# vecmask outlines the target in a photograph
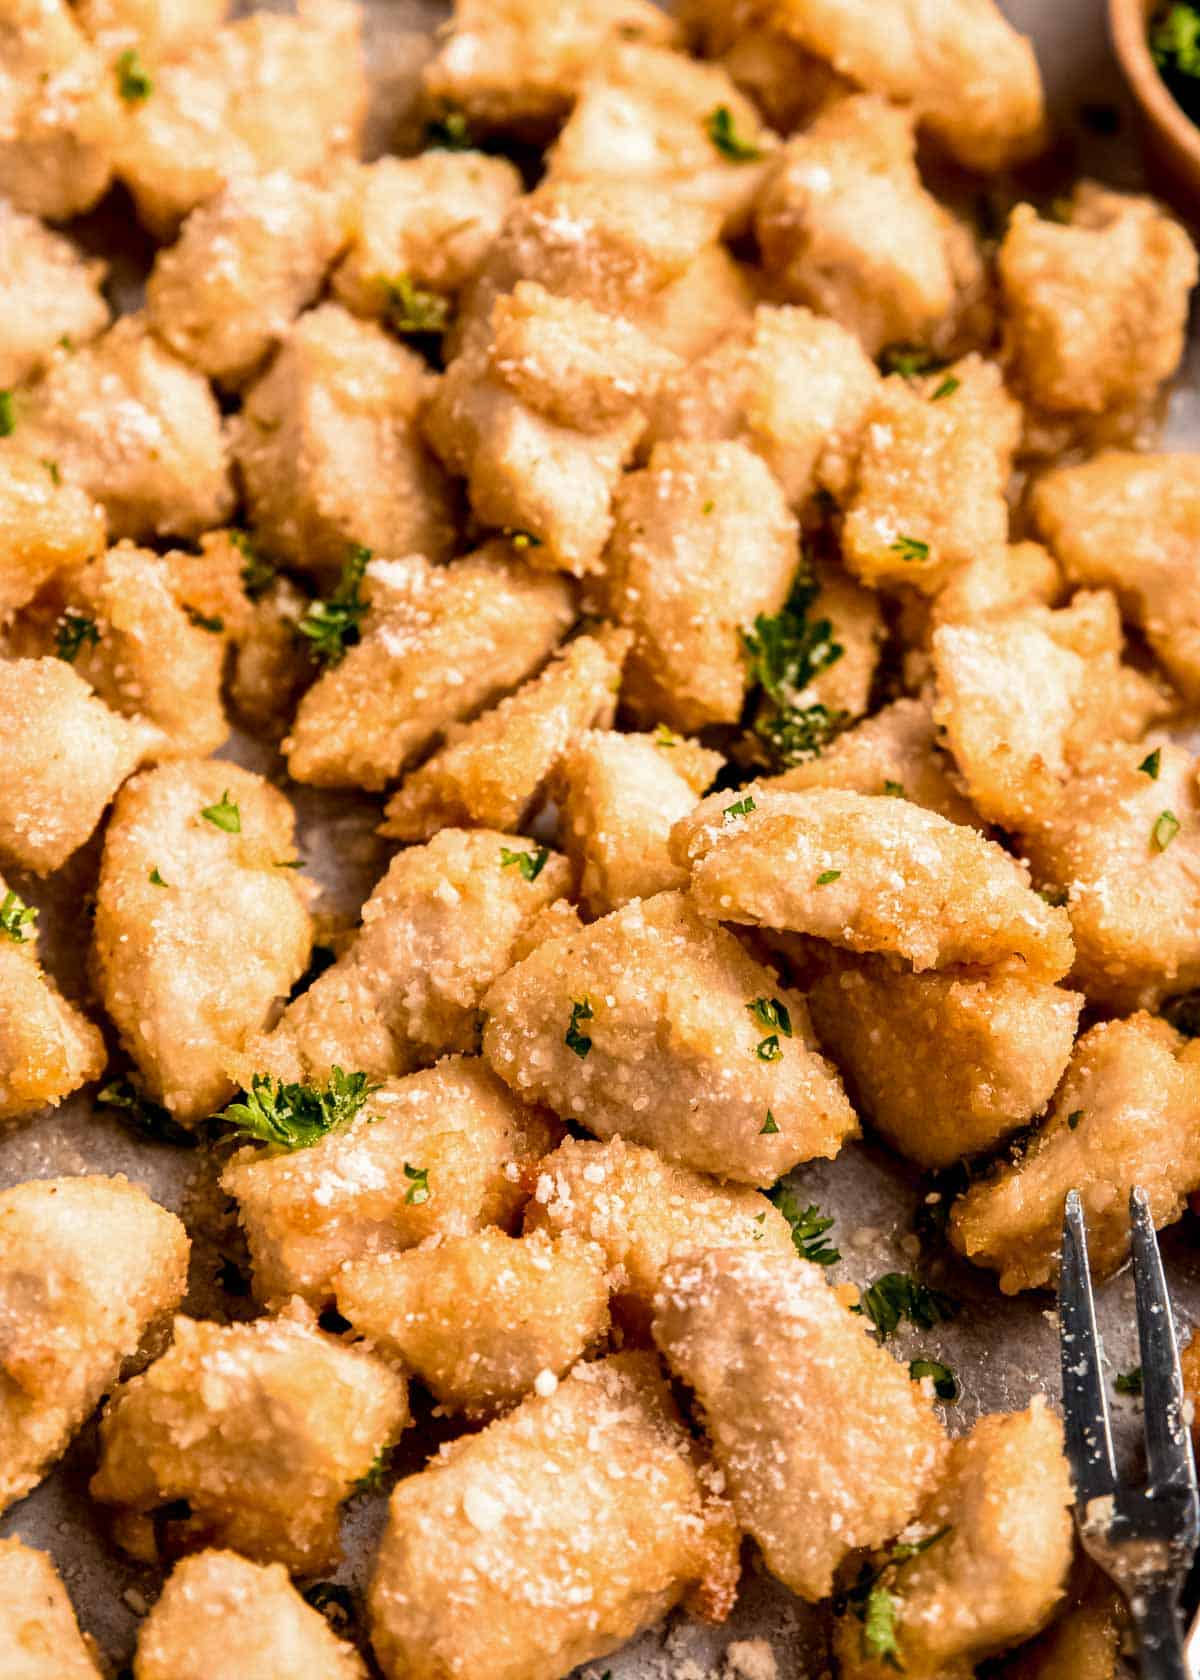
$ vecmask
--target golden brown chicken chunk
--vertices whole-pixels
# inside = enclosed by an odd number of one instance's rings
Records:
[[[252,731],[280,740],[290,726],[300,697],[316,676],[316,668],[296,627],[311,607],[310,598],[288,579],[279,575],[256,592],[249,619],[236,635],[233,667],[229,679],[229,695],[233,710]]]
[[[44,226],[35,216],[25,215],[0,198],[0,387],[8,388],[26,381],[43,367],[53,351],[64,339],[80,344],[93,337],[109,323],[109,309],[100,289],[107,265],[101,261],[84,259],[73,244]]]
[[[212,1680],[217,1673],[225,1680],[366,1680],[367,1670],[357,1651],[334,1635],[326,1618],[303,1599],[280,1564],[258,1565],[230,1551],[209,1549],[179,1561],[139,1631],[133,1680]]]
[[[588,729],[612,724],[629,633],[606,628],[595,636],[583,635],[570,642],[542,673],[473,722],[448,728],[445,745],[408,777],[386,807],[382,833],[408,841],[426,839],[447,825],[481,825],[517,833],[526,825],[569,745]]]
[[[58,467],[14,450],[0,455],[0,523],[5,535],[0,554],[0,619],[6,619],[31,600],[55,573],[77,566],[104,548],[106,526],[101,508],[83,489],[64,483]]]
[[[1122,1680],[1128,1671],[1121,1655],[1128,1645],[1128,1610],[1113,1588],[1077,1569],[1085,1582],[1074,1587],[1067,1604],[1044,1634],[1022,1648],[1000,1670],[1005,1680]]]
[[[72,0],[79,22],[88,35],[110,55],[133,46],[154,60],[177,57],[203,42],[226,21],[232,0]]]
[[[559,1136],[552,1118],[517,1101],[478,1057],[450,1057],[430,1069],[382,1084],[370,1095],[358,1119],[308,1147],[281,1154],[244,1151],[224,1170],[222,1186],[238,1203],[251,1254],[256,1295],[264,1302],[280,1303],[297,1294],[320,1306],[331,1300],[340,1270],[346,1263],[408,1249],[430,1238],[471,1232],[493,1224],[512,1225],[523,1203],[535,1161]]]
[[[516,1239],[493,1227],[472,1234],[447,1237],[436,1245],[358,1261],[343,1268],[336,1281],[338,1309],[377,1352],[422,1379],[440,1405],[471,1417],[486,1417],[515,1404],[532,1392],[553,1393],[558,1381],[590,1347],[602,1342],[608,1327],[608,1290],[602,1251],[570,1234],[552,1238],[540,1230]]]
[[[1185,230],[1148,198],[1112,192],[1086,180],[1074,189],[1068,222],[1042,220],[1028,203],[1015,207],[998,256],[1006,348],[1015,385],[1034,405],[1054,412],[1099,413],[1111,408],[1147,406],[1179,363],[1183,350],[1190,292],[1197,279],[1197,254]]]
[[[652,1624],[688,1592],[736,1574],[725,1511],[708,1498],[687,1437],[652,1355],[629,1353],[579,1367],[549,1395],[532,1397],[481,1433],[465,1437],[395,1489],[370,1591],[371,1645],[388,1679],[558,1680],[579,1664],[603,1656]]]
[[[1064,579],[1058,563],[1045,547],[1035,541],[1020,541],[1000,549],[990,548],[960,567],[929,603],[930,622],[934,627],[959,623],[968,624],[994,614],[1030,606],[1055,606],[1064,590]]]
[[[971,964],[1016,969],[1050,982],[1063,976],[1072,962],[1070,923],[1064,911],[1047,905],[1030,886],[1027,871],[996,844],[902,797],[863,795],[830,787],[782,793],[754,783],[736,799],[729,791],[712,795],[675,829],[671,847],[678,860],[692,863],[692,896],[704,916],[814,935],[854,951],[897,955],[916,970]]]
[[[188,212],[215,195],[231,178],[285,170],[300,176],[356,149],[366,111],[367,91],[362,53],[360,8],[346,0],[298,0],[295,16],[259,11],[208,33],[184,59],[155,65],[152,92],[130,108],[117,150],[116,171],[132,191],[139,215],[156,237],[168,239]]]
[[[361,641],[323,674],[301,701],[285,749],[293,778],[322,785],[381,788],[454,724],[471,718],[531,675],[550,654],[575,617],[572,592],[565,578],[532,571],[498,540],[445,567],[435,567],[420,556],[371,562],[365,575],[370,608],[362,624]]]
[[[23,1543],[17,1537],[0,1540],[0,1666],[7,1680],[103,1680],[92,1641],[80,1633],[73,1606],[50,1556]]]
[[[852,1613],[842,1616],[836,1638],[840,1673],[847,1680],[883,1680],[899,1666],[916,1680],[971,1680],[978,1662],[1034,1635],[1046,1624],[1064,1595],[1075,1545],[1070,1509],[1074,1497],[1064,1454],[1061,1424],[1039,1395],[1025,1412],[987,1414],[948,1447],[943,1472],[901,1538],[922,1549],[891,1564],[888,1551],[877,1559],[895,1614],[891,1660],[872,1651],[865,1638],[865,1623]]]
[[[107,830],[96,895],[93,955],[99,993],[150,1093],[184,1123],[197,1121],[220,1106],[235,1089],[226,1071],[229,1057],[262,1028],[277,999],[285,996],[307,966],[311,942],[306,885],[295,873],[294,811],[284,795],[254,773],[220,761],[181,761],[144,773],[123,790]]]
[[[815,1047],[803,998],[779,988],[773,972],[750,956],[731,933],[698,917],[685,895],[673,892],[631,904],[576,934],[549,939],[500,979],[485,997],[484,1055],[516,1092],[577,1120],[604,1139],[620,1135],[657,1148],[670,1162],[741,1181],[767,1186],[801,1160],[834,1155],[858,1126],[835,1073]]]
[[[262,175],[236,177],[189,214],[176,242],[158,253],[146,289],[146,320],[152,329],[180,359],[225,386],[236,389],[243,385],[320,291],[326,274],[348,239],[348,217],[336,192],[278,170]]]
[[[102,1415],[100,1465],[89,1485],[93,1499],[114,1507],[113,1530],[119,1545],[144,1562],[157,1561],[165,1541],[174,1552],[226,1545],[259,1563],[278,1562],[302,1576],[335,1567],[339,1559],[338,1507],[409,1423],[405,1383],[382,1362],[319,1331],[299,1305],[284,1316],[227,1326],[178,1316],[172,1346],[144,1372],[118,1387]],[[186,1509],[186,1515],[160,1514],[163,1506]]]
[[[654,1337],[674,1373],[695,1395],[739,1525],[755,1539],[772,1574],[810,1602],[829,1596],[836,1567],[856,1547],[878,1545],[905,1527],[938,1474],[943,1433],[921,1389],[836,1298],[818,1266],[796,1257],[740,1247],[709,1250],[678,1259],[665,1270],[655,1302]]]
[[[1190,701],[1200,700],[1200,583],[1194,561],[1200,530],[1200,454],[1141,454],[1111,450],[1080,464],[1062,467],[1045,475],[1033,489],[1032,511],[1039,530],[1072,582],[1113,589],[1133,622],[1139,626],[1175,684]]]
[[[276,1028],[247,1045],[247,1068],[268,1071],[285,1079],[326,1078],[334,1063],[382,1078],[407,1073],[449,1051],[475,1052],[482,1022],[480,1004],[489,985],[515,961],[514,946],[540,912],[569,888],[569,871],[564,860],[520,837],[489,830],[442,829],[427,845],[399,851],[363,908],[361,929],[347,951],[286,1009]]]
[[[123,1360],[136,1353],[144,1338],[178,1307],[186,1286],[189,1240],[181,1222],[121,1176],[38,1179],[0,1191],[0,1511],[35,1487],[118,1376]]]

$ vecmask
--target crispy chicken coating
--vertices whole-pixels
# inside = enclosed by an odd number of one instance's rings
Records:
[[[534,1396],[481,1433],[466,1436],[395,1488],[370,1590],[369,1611],[372,1646],[388,1680],[558,1680],[578,1665],[601,1657],[655,1622],[690,1590],[737,1573],[723,1509],[708,1501],[691,1446],[652,1355],[628,1353],[578,1367],[552,1393]]]
[[[436,567],[420,556],[372,562],[367,571],[368,612],[362,624],[361,641],[324,673],[302,699],[284,749],[294,779],[329,786],[358,785],[379,790],[456,723],[468,720],[532,674],[552,651],[575,617],[572,592],[565,578],[530,570],[499,540],[445,567]]]
[[[107,266],[103,261],[84,259],[75,246],[33,217],[0,200],[0,387],[9,388],[23,382],[42,369],[54,349],[65,339],[78,344],[93,337],[108,324],[109,310],[100,288]]]
[[[897,1653],[894,1663],[872,1656],[864,1641],[864,1627],[853,1614],[842,1616],[836,1637],[840,1673],[847,1680],[884,1680],[899,1665],[916,1680],[971,1680],[978,1662],[1040,1632],[1064,1595],[1073,1554],[1072,1489],[1063,1450],[1062,1425],[1039,1395],[1026,1411],[983,1415],[968,1434],[950,1443],[941,1477],[925,1498],[905,1538],[924,1547],[883,1577],[893,1600]]]
[[[50,1556],[14,1538],[0,1540],[0,1665],[7,1680],[103,1680],[92,1642],[80,1633],[73,1606]]]
[[[408,1249],[431,1237],[463,1234],[494,1224],[513,1225],[527,1193],[528,1179],[537,1158],[556,1141],[559,1132],[550,1117],[515,1100],[479,1058],[450,1057],[430,1069],[379,1086],[356,1121],[305,1148],[281,1155],[245,1150],[224,1170],[222,1186],[236,1201],[249,1244],[257,1298],[278,1304],[297,1294],[320,1306],[331,1300],[343,1265]]]
[[[655,1303],[654,1337],[674,1373],[695,1395],[739,1525],[757,1541],[769,1570],[800,1596],[814,1602],[829,1595],[836,1567],[856,1547],[878,1545],[905,1527],[938,1473],[943,1432],[920,1388],[845,1308],[824,1280],[821,1268],[797,1257],[739,1247],[705,1250],[676,1260],[664,1272]]]
[[[548,940],[496,982],[485,998],[484,1055],[515,1091],[576,1119],[604,1139],[620,1135],[650,1145],[676,1164],[754,1184],[769,1185],[801,1160],[834,1155],[858,1126],[833,1069],[816,1049],[802,996],[779,989],[774,973],[751,957],[729,931],[703,921],[683,894],[673,892],[630,904],[578,933]],[[788,1025],[771,1025],[774,1012]]]
[[[646,469],[627,475],[617,493],[615,526],[605,557],[605,586],[612,613],[634,631],[634,644],[627,662],[623,700],[641,724],[661,721],[684,732],[739,720],[748,681],[741,632],[759,614],[774,615],[783,605],[799,560],[796,525],[782,492],[760,457],[738,442],[695,442],[658,444]]]
[[[0,454],[0,524],[5,534],[0,553],[0,619],[8,619],[14,611],[27,604],[56,572],[72,568],[104,549],[105,523],[102,509],[83,489],[63,482],[61,472],[53,473],[43,461],[14,450]]]
[[[756,783],[735,802],[728,791],[712,795],[673,831],[672,850],[678,860],[692,863],[692,895],[702,915],[813,935],[851,950],[896,955],[916,970],[971,964],[1014,969],[1048,982],[1063,977],[1072,961],[1070,923],[1065,912],[1048,905],[1031,888],[1027,871],[996,844],[902,797],[863,795],[831,787],[780,793]]]
[[[514,945],[539,912],[567,890],[571,875],[564,859],[550,853],[537,869],[538,849],[522,837],[489,830],[443,829],[427,844],[399,852],[363,907],[361,929],[347,951],[285,1010],[275,1029],[246,1047],[248,1068],[269,1071],[284,1079],[325,1079],[334,1063],[380,1078],[408,1073],[449,1051],[472,1052],[478,1049],[483,994],[515,959]]]
[[[1128,1611],[1113,1588],[1095,1582],[1073,1592],[1067,1606],[1042,1636],[1022,1648],[1001,1670],[1005,1680],[1121,1680],[1127,1670],[1121,1656],[1128,1640]],[[1187,1353],[1183,1356],[1186,1374]]]
[[[279,575],[255,599],[249,619],[236,636],[234,661],[228,687],[232,708],[251,730],[279,740],[290,726],[300,697],[316,676],[316,667],[296,627],[310,607],[310,598],[285,577]]]
[[[0,1191],[0,1511],[35,1487],[118,1376],[123,1361],[136,1353],[144,1338],[178,1307],[186,1287],[189,1240],[181,1222],[122,1177],[43,1178]]]
[[[224,1680],[366,1680],[367,1670],[357,1651],[334,1635],[326,1618],[303,1599],[280,1564],[258,1565],[232,1552],[209,1549],[179,1561],[139,1631],[133,1680],[211,1680],[218,1672]]]
[[[226,1545],[258,1563],[279,1563],[301,1576],[335,1568],[339,1560],[338,1507],[409,1423],[405,1383],[380,1361],[319,1332],[307,1312],[296,1308],[284,1316],[228,1326],[177,1316],[172,1346],[143,1373],[120,1385],[102,1414],[100,1464],[89,1485],[93,1499],[114,1507],[114,1536],[123,1548],[146,1563],[158,1560],[165,1542],[174,1552]]]
[[[1053,606],[1060,600],[1065,583],[1058,562],[1040,543],[1023,540],[1000,549],[990,548],[958,569],[929,603],[931,625],[968,624],[991,615],[1033,605]]]
[[[73,0],[73,8],[83,29],[106,53],[116,56],[122,48],[137,47],[154,61],[185,54],[211,36],[227,18],[232,0]]]
[[[295,857],[294,814],[285,796],[256,774],[229,763],[195,760],[165,765],[137,777],[119,796],[105,839],[96,894],[93,957],[97,986],[103,1003],[152,1096],[184,1124],[200,1120],[227,1100],[235,1088],[226,1071],[230,1055],[263,1027],[277,999],[285,996],[307,966],[311,944],[306,885],[288,865]]]
[[[1127,1019],[1098,1024],[1080,1037],[1046,1124],[1024,1155],[973,1186],[954,1206],[950,1228],[951,1243],[970,1260],[999,1273],[999,1288],[1007,1294],[1043,1286],[1056,1277],[1064,1200],[1069,1189],[1078,1188],[1087,1217],[1091,1263],[1098,1276],[1116,1269],[1129,1253],[1128,1207],[1130,1190],[1136,1183],[1146,1191],[1156,1227],[1172,1223],[1182,1212],[1188,1192],[1200,1185],[1200,1151],[1195,1140],[1194,1118],[1200,1098],[1200,1044],[1185,1040],[1164,1021],[1139,1012]]]
[[[341,1270],[336,1283],[338,1309],[378,1352],[420,1378],[442,1406],[478,1419],[506,1409],[532,1392],[546,1393],[592,1345],[602,1342],[608,1327],[608,1288],[601,1250],[569,1233],[554,1238],[539,1230],[517,1239],[494,1227],[447,1238],[434,1245],[354,1262]]]
[[[406,779],[386,807],[381,833],[408,841],[426,839],[448,825],[480,825],[519,833],[535,810],[546,785],[572,742],[588,729],[612,724],[630,633],[606,628],[596,636],[581,636],[569,643],[542,673],[473,722],[449,727],[444,746]]]

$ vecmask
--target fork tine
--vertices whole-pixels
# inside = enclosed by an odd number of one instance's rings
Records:
[[[1105,1393],[1082,1207],[1078,1192],[1072,1189],[1066,1198],[1059,1286],[1059,1312],[1065,1440],[1077,1501],[1081,1506],[1115,1491],[1117,1476],[1107,1403]]]
[[[1158,1244],[1145,1191],[1135,1186],[1130,1197],[1133,1266],[1143,1385],[1145,1438],[1149,1486],[1155,1490],[1170,1486],[1195,1491],[1197,1483],[1190,1430],[1183,1416],[1184,1395],[1176,1337]]]

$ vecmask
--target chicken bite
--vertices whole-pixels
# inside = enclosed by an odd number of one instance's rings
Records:
[[[1083,996],[1019,974],[974,976],[940,972],[900,973],[876,958],[836,967],[807,994],[813,1021],[823,1045],[839,1066],[855,1096],[860,1111],[898,1152],[926,1168],[940,1168],[989,1148],[1039,1114],[1051,1098],[1071,1054]]]
[[[426,839],[448,825],[479,825],[519,832],[534,812],[547,783],[572,742],[587,729],[612,724],[624,657],[631,639],[628,633],[605,627],[597,636],[581,636],[570,642],[541,674],[472,723],[450,727],[443,747],[409,776],[385,808],[384,834],[408,841]]]
[[[358,1261],[343,1268],[336,1281],[338,1309],[380,1354],[423,1380],[439,1405],[472,1418],[488,1417],[515,1404],[531,1392],[546,1393],[592,1345],[600,1343],[608,1329],[608,1289],[601,1250],[570,1234],[552,1238],[540,1230],[516,1239],[495,1228],[447,1238],[435,1245]]]
[[[157,1601],[141,1625],[133,1671],[134,1680],[210,1680],[218,1672],[224,1680],[367,1680],[366,1666],[354,1648],[335,1636],[326,1618],[303,1599],[280,1564],[258,1565],[230,1551],[210,1549],[182,1559],[173,1569]]]
[[[931,625],[936,628],[948,624],[969,624],[992,615],[1030,606],[1054,606],[1064,591],[1064,579],[1057,561],[1044,546],[1034,541],[1020,541],[1000,549],[990,548],[958,569],[928,604]]]
[[[1080,1037],[1046,1123],[1025,1154],[974,1185],[953,1207],[949,1239],[966,1258],[999,1274],[1000,1288],[1006,1295],[1046,1285],[1057,1276],[1064,1200],[1069,1189],[1078,1189],[1087,1218],[1091,1263],[1098,1276],[1114,1271],[1129,1253],[1128,1204],[1132,1186],[1144,1188],[1156,1228],[1179,1218],[1189,1192],[1200,1185],[1200,1155],[1193,1122],[1200,1099],[1200,1043],[1185,1040],[1165,1021],[1140,1012],[1128,1019],[1099,1023]]]
[[[671,892],[627,905],[577,934],[549,939],[497,981],[485,998],[484,1055],[516,1093],[576,1119],[603,1139],[621,1135],[656,1148],[673,1163],[751,1184],[768,1185],[805,1158],[834,1155],[858,1126],[835,1073],[816,1048],[802,996],[779,988],[773,972],[752,958],[730,932],[702,920],[682,893]]]
[[[0,552],[0,620],[8,620],[17,609],[27,604],[56,573],[77,567],[105,547],[105,521],[101,507],[80,487],[63,483],[58,466],[14,450],[0,453],[0,526],[5,534]]]
[[[836,1638],[840,1674],[847,1680],[883,1680],[899,1666],[916,1680],[970,1680],[978,1663],[1041,1631],[1064,1596],[1075,1545],[1070,1508],[1074,1497],[1064,1452],[1062,1425],[1039,1395],[1024,1412],[985,1414],[967,1434],[950,1443],[937,1485],[928,1493],[903,1539],[919,1550],[877,1559],[894,1611],[890,1657],[872,1653],[864,1638],[864,1624],[853,1613],[842,1616]]]
[[[84,259],[75,246],[31,215],[25,215],[0,198],[0,387],[8,388],[24,382],[42,369],[55,347],[65,340],[79,344],[97,335],[109,322],[109,309],[100,289],[107,265],[101,261]]]
[[[235,1199],[249,1245],[256,1298],[276,1305],[297,1294],[319,1307],[330,1302],[345,1263],[396,1253],[435,1237],[447,1237],[515,1221],[527,1191],[527,1180],[538,1157],[557,1140],[558,1130],[550,1117],[517,1101],[477,1057],[450,1057],[430,1069],[387,1082],[372,1091],[359,1117],[307,1147],[281,1154],[242,1151],[224,1171],[221,1186]]]
[[[973,354],[955,364],[950,372],[910,381],[895,375],[882,382],[866,415],[842,529],[842,552],[848,568],[873,587],[908,585],[925,594],[936,594],[959,568],[1008,544],[1008,510],[1005,495],[1020,430],[1020,407],[1006,394],[999,367]]]
[[[314,663],[296,626],[311,608],[310,598],[285,576],[278,576],[256,591],[248,620],[235,636],[234,662],[229,681],[229,695],[233,711],[254,732],[279,741],[290,726],[301,695],[314,679]]]
[[[108,54],[115,57],[121,49],[138,48],[154,61],[179,57],[204,42],[226,21],[232,0],[73,0],[73,8],[84,31]]]
[[[311,945],[311,922],[306,908],[307,888],[294,869],[294,814],[287,798],[261,777],[228,762],[189,760],[147,771],[121,792],[106,834],[96,893],[93,958],[99,995],[151,1094],[184,1124],[196,1122],[220,1106],[235,1089],[226,1071],[229,1057],[265,1025],[269,1012],[306,969]]]
[[[377,327],[330,303],[306,313],[292,326],[269,370],[247,391],[243,409],[231,424],[232,446],[256,532],[268,549],[323,578],[335,576],[353,543],[394,557],[416,551],[435,561],[449,556],[456,530],[448,485],[418,436],[416,420],[435,380],[424,360]]]
[[[35,1180],[0,1191],[0,1512],[35,1487],[118,1376],[121,1366],[179,1305],[186,1287],[189,1241],[181,1221],[123,1178],[94,1176]]]
[[[73,1606],[50,1556],[16,1538],[0,1539],[0,1667],[8,1680],[103,1680],[92,1640],[80,1633]]]
[[[1005,1680],[1122,1680],[1128,1671],[1121,1655],[1128,1645],[1129,1614],[1122,1598],[1089,1567],[1080,1573],[1084,1581],[1073,1589],[1067,1603],[1043,1635],[1021,1648],[1000,1670]]]
[[[192,537],[227,520],[233,510],[234,496],[219,410],[207,382],[163,348],[148,331],[144,316],[125,316],[89,346],[58,353],[45,375],[20,399],[13,442],[26,454],[54,462],[63,479],[79,485],[104,506],[112,536],[140,541],[163,536]]]
[[[601,916],[632,901],[687,885],[687,873],[669,856],[671,826],[691,810],[724,762],[720,754],[675,734],[664,726],[652,735],[593,730],[584,733],[565,753],[558,775],[560,841],[575,868],[582,899],[593,916]]]
[[[797,1257],[739,1247],[708,1250],[677,1259],[664,1272],[655,1302],[654,1338],[673,1372],[695,1395],[739,1525],[757,1541],[769,1571],[801,1597],[813,1602],[829,1596],[836,1567],[856,1547],[879,1545],[909,1523],[938,1473],[943,1449],[942,1429],[921,1389],[845,1308],[826,1283],[820,1267]]]
[[[1185,230],[1149,198],[1112,192],[1088,180],[1075,186],[1068,222],[1042,220],[1030,204],[1015,207],[997,258],[1003,304],[1006,353],[1015,385],[1035,405],[1056,413],[1098,413],[1118,407],[1146,408],[1162,383],[1175,371],[1183,352],[1189,294],[1197,279],[1197,254]]]
[[[371,562],[366,571],[369,605],[359,640],[340,662],[330,666],[302,699],[284,748],[293,779],[325,786],[362,786],[376,791],[396,777],[452,725],[470,719],[532,674],[547,658],[575,618],[572,592],[565,578],[532,571],[500,540],[442,568],[419,556]]]
[[[759,614],[774,615],[783,605],[800,558],[796,527],[781,490],[760,457],[736,441],[658,444],[646,469],[626,476],[616,496],[614,529],[605,557],[605,588],[612,613],[635,633],[628,661],[622,699],[642,724],[663,721],[684,732],[739,719],[748,682],[741,632]]]
[[[132,193],[140,217],[157,239],[168,240],[188,212],[212,197],[232,178],[284,170],[300,177],[356,150],[366,112],[367,88],[362,50],[360,8],[346,0],[298,0],[295,16],[258,11],[208,33],[185,58],[155,65],[152,92],[129,110],[116,153],[116,170]]]
[[[369,1597],[371,1645],[388,1679],[558,1680],[581,1664],[605,1655],[653,1624],[686,1594],[706,1596],[714,1620],[728,1610],[737,1573],[736,1545],[721,1503],[709,1498],[689,1440],[652,1355],[627,1353],[576,1368],[552,1393],[528,1397],[514,1412],[443,1450],[424,1471],[401,1481],[393,1493]]]
[[[692,866],[692,897],[703,916],[814,935],[853,951],[898,955],[916,971],[966,964],[1012,969],[1049,982],[1063,977],[1073,958],[1067,913],[1049,905],[1032,890],[1027,871],[995,843],[901,797],[864,795],[831,787],[782,793],[754,784],[735,801],[728,791],[709,796],[672,834],[672,854]]]
[[[176,243],[159,251],[146,287],[146,319],[150,327],[181,360],[230,389],[238,390],[252,375],[306,306],[312,303],[349,235],[348,219],[337,192],[277,170],[263,175],[236,177],[188,215]]]
[[[99,1503],[112,1506],[116,1543],[143,1562],[211,1545],[228,1546],[258,1563],[281,1563],[294,1574],[311,1575],[336,1567],[339,1560],[338,1507],[410,1422],[404,1381],[380,1361],[321,1332],[299,1303],[287,1315],[228,1326],[177,1316],[172,1346],[142,1374],[121,1385],[106,1406],[100,1424],[100,1463],[88,1489]]]

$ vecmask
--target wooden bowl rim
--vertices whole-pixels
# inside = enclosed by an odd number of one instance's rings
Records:
[[[1115,51],[1137,100],[1151,120],[1163,131],[1200,178],[1200,127],[1187,116],[1164,82],[1155,63],[1147,41],[1147,24],[1159,0],[1108,0],[1110,25]]]

